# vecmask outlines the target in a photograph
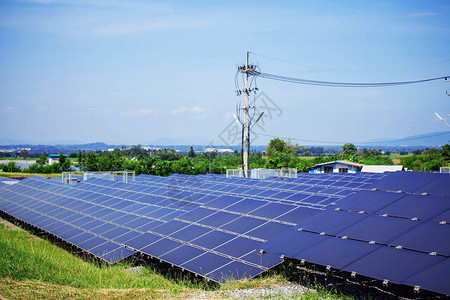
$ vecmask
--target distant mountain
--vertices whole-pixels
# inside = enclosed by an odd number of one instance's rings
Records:
[[[404,138],[392,139],[375,139],[363,145],[372,145],[377,147],[382,146],[426,146],[430,147],[435,146],[441,146],[450,143],[450,131],[443,131],[441,132],[437,132],[425,134],[410,136]]]
[[[0,145],[14,145],[23,144],[27,144],[27,142],[22,140],[15,140],[8,138],[0,138]]]

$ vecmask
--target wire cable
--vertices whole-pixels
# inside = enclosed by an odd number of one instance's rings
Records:
[[[311,80],[299,78],[283,76],[267,73],[259,73],[258,76],[264,78],[274,80],[307,85],[323,86],[336,87],[378,87],[395,86],[421,83],[439,80],[446,79],[450,76],[444,76],[417,80],[409,81],[385,82],[370,83],[340,82],[323,81]]]
[[[257,56],[263,57],[272,60],[288,64],[301,66],[307,68],[327,70],[341,71],[364,72],[382,72],[391,71],[406,70],[425,67],[439,64],[443,63],[448,62],[450,61],[450,58],[448,59],[443,60],[434,62],[427,64],[413,66],[400,68],[384,69],[350,69],[338,68],[319,66],[309,65],[281,59],[261,54],[253,52],[249,52]]]

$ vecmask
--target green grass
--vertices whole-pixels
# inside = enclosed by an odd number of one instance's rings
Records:
[[[158,298],[181,299],[230,298],[226,292],[230,290],[256,288],[266,288],[280,284],[292,284],[280,275],[268,275],[264,277],[248,280],[231,281],[216,288],[209,286],[204,281],[194,282],[181,278],[176,280],[165,277],[149,267],[145,267],[137,275],[124,271],[132,265],[125,264],[109,265],[89,262],[55,245],[48,241],[37,237],[24,230],[13,230],[0,222],[0,299],[41,299],[45,298],[54,299],[68,298],[73,299],[141,299]],[[288,299],[350,299],[341,295],[318,288],[317,292],[313,290],[303,293],[294,294]],[[279,294],[272,294],[263,299],[287,299],[285,295]]]
[[[392,159],[402,159],[412,155],[412,153],[410,154],[403,155],[396,153],[392,153],[394,154],[390,154],[388,157]]]
[[[88,295],[94,296],[106,293],[105,289],[112,290],[121,290],[121,293],[143,294],[147,296],[175,296],[186,291],[204,289],[202,284],[193,284],[187,281],[168,279],[149,268],[144,268],[139,274],[130,274],[124,271],[130,265],[122,264],[110,266],[105,264],[103,265],[87,262],[63,249],[54,245],[48,241],[36,237],[25,231],[19,231],[6,229],[4,224],[0,224],[0,295],[9,298],[15,298],[15,291],[20,290],[23,294],[31,293],[34,286],[41,287],[43,293],[47,288],[51,296],[59,290],[68,295],[74,294],[79,296]],[[126,291],[131,289],[135,291]]]

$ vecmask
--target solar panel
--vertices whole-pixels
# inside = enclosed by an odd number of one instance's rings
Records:
[[[274,219],[292,210],[297,207],[292,205],[275,203],[267,203],[267,204],[258,209],[255,210],[251,212],[251,215],[257,216],[265,218]]]
[[[446,257],[446,259],[418,273],[412,277],[402,282],[405,284],[413,286],[419,286],[424,289],[430,290],[447,295],[450,295],[450,276],[447,275],[450,269],[450,259]]]
[[[427,193],[439,195],[445,195],[449,196],[450,194],[450,176],[447,175],[449,174],[435,174],[439,176],[431,182],[426,184],[418,189],[417,190],[416,192],[423,193]]]
[[[209,252],[207,252],[180,265],[180,266],[193,272],[201,275],[205,275],[216,270],[217,270],[230,263],[234,261],[229,258],[216,254]]]
[[[398,200],[378,211],[377,210],[377,214],[387,214],[390,216],[402,217],[407,218],[417,218],[423,220],[428,220],[444,212],[450,208],[450,200],[446,197],[431,196],[415,195],[408,195]]]
[[[229,262],[230,263],[207,274],[208,277],[218,282],[224,283],[228,280],[239,278],[251,278],[256,276],[265,271],[265,269],[259,268],[242,262],[236,261]]]
[[[200,223],[208,226],[215,227],[219,227],[236,219],[240,216],[239,215],[227,213],[228,212],[222,212],[218,211],[220,212],[214,212],[207,217],[198,221]]]
[[[427,222],[415,228],[389,243],[396,246],[401,246],[405,248],[432,253],[436,253],[441,255],[450,256],[450,240],[448,239],[450,236],[450,226],[444,224],[440,224],[433,222]]]
[[[325,210],[320,213],[313,216],[298,224],[298,228],[319,233],[324,232],[328,234],[336,235],[340,232],[354,224],[364,219],[369,216],[366,214],[362,214],[353,212],[341,211],[329,210]]]
[[[266,222],[265,220],[257,219],[245,216],[242,216],[229,223],[222,226],[222,229],[228,230],[234,232],[243,234],[251,230],[260,226]]]
[[[116,261],[135,252],[120,246],[124,245],[222,283],[227,277],[241,278],[255,276],[281,262],[280,254],[338,268],[354,265],[385,247],[367,242],[386,243],[395,247],[400,240],[404,251],[428,255],[419,251],[436,252],[440,258],[449,249],[446,243],[438,244],[438,240],[448,240],[448,234],[438,222],[449,219],[445,197],[411,195],[380,191],[372,192],[359,190],[377,185],[388,190],[390,181],[397,181],[396,191],[409,182],[402,175],[382,174],[299,174],[299,178],[286,181],[275,177],[264,181],[245,178],[227,178],[215,175],[200,176],[174,175],[167,178],[139,175],[135,183],[125,183],[94,179],[72,186],[65,185],[40,178],[22,181],[17,188],[0,189],[0,209],[12,212],[19,217],[25,217],[78,245],[103,259]],[[441,176],[403,175],[421,179],[420,185],[408,186],[407,191],[434,193],[446,193],[442,185],[447,183]],[[409,220],[405,218],[432,219],[427,230],[421,230],[423,222]],[[294,225],[309,231],[293,230]],[[328,235],[349,236],[344,239]],[[340,211],[329,209],[337,207],[344,209]],[[259,249],[268,251],[261,256]],[[45,213],[52,213],[50,219]],[[380,217],[385,214],[394,217]]]
[[[440,256],[434,256],[418,252],[390,247],[385,246],[378,249],[344,268],[345,270],[370,277],[378,278],[384,280],[388,280],[394,283],[401,284],[409,278],[443,260],[444,258]]]
[[[149,255],[159,257],[168,252],[182,245],[182,243],[173,240],[162,238],[160,238],[160,239],[142,248],[140,251]]]
[[[338,233],[341,236],[347,236],[350,238],[366,241],[374,241],[385,245],[397,237],[422,224],[422,222],[388,217],[384,217],[375,215],[369,215],[369,216]]]
[[[306,207],[297,207],[292,210],[276,218],[276,220],[297,224],[321,212],[322,210]]]
[[[330,266],[334,268],[341,269],[370,253],[376,250],[382,246],[354,240],[334,237],[326,238],[325,239],[319,243],[318,243],[293,256],[299,259],[305,259],[306,261],[326,266]]]
[[[393,191],[401,191],[413,193],[419,191],[421,187],[422,187],[434,181],[439,175],[437,174],[421,172],[393,172],[386,177],[381,179],[377,182],[373,184],[373,187],[380,190]],[[447,174],[440,174],[445,176]]]
[[[389,192],[375,191],[359,191],[340,200],[339,201],[336,206],[341,209],[355,211],[363,211],[367,213],[373,213],[396,201],[405,196],[404,194],[393,193]]]
[[[438,222],[442,222],[448,224],[450,224],[450,209],[433,218],[432,220]]]
[[[286,230],[291,228],[291,226],[283,224],[271,222],[267,222],[262,225],[250,231],[246,232],[246,236],[247,235],[261,239],[266,240],[268,240],[282,232]]]
[[[291,228],[279,234],[266,243],[262,246],[264,251],[274,254],[284,255],[288,257],[295,258],[295,255],[307,249],[312,246],[321,242],[331,237],[303,231],[298,231]]]

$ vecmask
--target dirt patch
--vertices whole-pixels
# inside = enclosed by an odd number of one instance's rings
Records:
[[[4,226],[8,229],[15,230],[23,230],[23,229],[3,219],[0,219],[0,223],[6,225]]]

